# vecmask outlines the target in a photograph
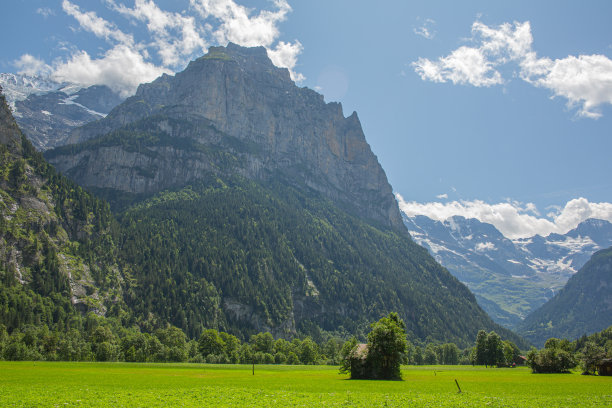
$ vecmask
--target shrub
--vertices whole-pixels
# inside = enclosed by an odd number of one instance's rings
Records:
[[[576,366],[576,361],[572,353],[563,349],[555,342],[547,343],[548,348],[537,351],[534,347],[530,350],[527,356],[527,363],[532,369],[532,373],[567,373],[572,368]]]

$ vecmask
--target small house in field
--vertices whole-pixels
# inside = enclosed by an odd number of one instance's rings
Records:
[[[519,355],[515,362],[517,366],[522,366],[526,365],[527,359],[525,356]]]
[[[612,358],[607,358],[609,359],[604,359],[600,361],[597,365],[597,370],[599,375],[606,376],[612,376]]]
[[[367,362],[368,350],[368,345],[363,343],[355,345],[349,356],[351,368],[351,379],[361,379],[368,378]]]

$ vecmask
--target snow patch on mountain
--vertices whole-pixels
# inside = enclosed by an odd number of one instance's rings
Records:
[[[488,251],[496,250],[496,247],[494,243],[490,242],[480,242],[476,244],[475,249],[477,252],[481,252]]]
[[[48,78],[37,76],[26,75],[7,73],[0,73],[0,85],[2,88],[3,93],[8,103],[14,111],[15,106],[15,102],[25,100],[29,95],[38,94],[59,90],[62,86],[66,86],[66,84],[59,83]]]
[[[81,104],[74,101],[78,96],[79,95],[72,95],[60,102],[59,103],[59,104],[64,105],[74,105],[79,107],[86,111],[89,114],[101,117],[106,117],[106,114],[95,111]]]

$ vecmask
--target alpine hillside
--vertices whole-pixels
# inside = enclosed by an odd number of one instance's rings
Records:
[[[541,346],[550,337],[575,339],[583,335],[598,332],[612,325],[612,247],[596,252],[590,259],[576,274],[571,277],[563,288],[551,299],[532,313],[518,325],[517,330],[536,345]]]
[[[81,314],[92,312],[99,315],[111,315],[121,309],[123,302],[122,287],[123,277],[115,261],[116,249],[110,236],[112,231],[117,225],[107,203],[94,197],[66,178],[58,174],[35,149],[20,131],[12,116],[4,97],[0,96],[0,324],[9,331],[30,325],[45,325],[51,329],[66,331],[78,327]]]

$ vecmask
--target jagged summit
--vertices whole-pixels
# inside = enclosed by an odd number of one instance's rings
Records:
[[[250,72],[274,72],[281,75],[287,82],[292,82],[288,69],[275,66],[270,59],[265,48],[261,46],[248,48],[230,42],[226,47],[219,46],[210,48],[207,54],[190,63],[196,65],[202,62],[214,60],[222,62],[232,61]]]
[[[206,169],[242,175],[252,179],[268,179],[280,174],[293,184],[307,186],[362,217],[405,232],[397,204],[384,172],[366,140],[356,113],[346,118],[339,103],[325,103],[323,96],[310,89],[297,87],[290,77],[287,69],[275,67],[263,47],[247,48],[230,43],[227,47],[212,47],[206,55],[190,63],[185,70],[172,76],[164,75],[150,83],[140,85],[135,95],[114,109],[105,118],[75,130],[69,139],[73,143],[83,142],[129,126],[150,132],[153,118],[173,118],[175,125],[161,119],[156,128],[175,140],[181,138],[224,149],[238,156],[232,168],[217,163],[213,166],[203,165],[212,161],[210,157],[194,157],[194,150],[185,151],[165,164],[163,153],[154,161],[147,159],[144,165],[140,161],[138,167],[148,169],[139,173],[127,174],[134,166],[127,162],[116,162],[127,155],[115,150],[116,160],[98,149],[81,151],[78,157],[68,157],[60,151],[47,156],[60,169],[87,186],[137,193],[149,193],[191,182],[202,175],[196,171],[165,177],[171,173],[176,173],[182,159],[185,163],[197,162]],[[242,146],[251,146],[242,151],[228,145],[228,137],[239,141]],[[185,123],[199,124],[188,129]]]

